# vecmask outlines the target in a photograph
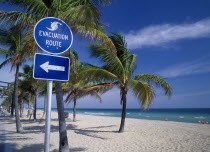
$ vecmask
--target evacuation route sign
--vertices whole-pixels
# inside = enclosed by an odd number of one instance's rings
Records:
[[[68,81],[69,79],[69,66],[70,62],[69,58],[65,57],[49,55],[36,53],[34,59],[34,64],[33,77],[36,79],[56,80],[61,81]]]
[[[73,35],[71,30],[67,24],[63,21],[59,19],[52,17],[42,18],[39,22],[38,21],[34,28],[34,38],[39,47],[43,50],[51,54],[61,54],[68,50],[71,46],[73,41]]]

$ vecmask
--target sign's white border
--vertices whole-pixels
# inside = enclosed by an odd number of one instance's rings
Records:
[[[73,42],[73,34],[70,28],[65,22],[57,18],[53,17],[47,17],[45,18],[43,18],[37,22],[34,28],[33,34],[34,36],[35,41],[40,48],[44,51],[51,54],[62,54],[67,51],[68,51],[68,50],[71,46]],[[58,53],[56,53],[50,52],[42,48],[37,41],[35,35],[36,25],[37,27],[38,23],[45,19],[49,19],[48,18],[53,18],[58,20],[65,24],[66,24],[66,25],[69,29],[71,34],[71,42],[69,46],[65,51]]]
[[[63,81],[69,81],[70,67],[70,59],[67,57],[60,56],[54,55],[45,54],[39,53],[35,53],[34,57],[34,61],[33,72],[33,78],[36,79],[46,80],[50,80]],[[42,78],[37,78],[34,76],[35,70],[35,65],[36,55],[39,54],[47,56],[51,56],[63,58],[67,58],[69,62],[68,65],[69,63],[68,76],[68,80],[52,79]]]

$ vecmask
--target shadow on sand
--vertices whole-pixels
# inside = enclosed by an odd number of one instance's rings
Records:
[[[0,152],[44,152],[44,145],[42,144],[35,144],[25,145],[21,147],[16,144],[8,143],[3,143],[5,144],[0,144]],[[88,151],[86,150],[88,149],[84,148],[78,147],[80,148],[70,148],[70,152],[75,152]],[[55,149],[50,152],[57,152],[59,151]]]
[[[44,120],[42,119],[36,121],[25,119],[20,121],[24,124],[25,123],[38,123],[36,122],[43,123],[43,125],[42,126],[38,125],[33,126],[25,127],[24,128],[24,132],[23,132],[19,134],[13,131],[7,131],[7,137],[6,135],[7,141],[7,143],[5,143],[5,138],[4,134],[0,134],[0,152],[5,152],[5,151],[1,151],[6,148],[3,147],[11,147],[9,148],[14,150],[12,152],[39,152],[44,151],[44,144],[37,144],[25,145],[22,147],[21,147],[16,144],[12,144],[13,141],[18,139],[23,140],[34,139],[32,138],[24,138],[21,134],[40,133],[44,133],[45,131]],[[100,126],[84,128],[78,128],[78,126],[73,124],[68,124],[67,126],[67,130],[71,130],[78,134],[95,138],[104,140],[108,139],[98,135],[100,134],[97,133],[104,133],[108,132],[117,133],[117,131],[106,131],[106,128],[114,127],[117,125]],[[86,148],[81,147],[77,147],[75,148],[71,147],[70,150],[72,152],[76,152],[85,151],[88,149]],[[57,126],[51,125],[51,132],[58,132],[59,127]],[[15,121],[14,120],[10,118],[6,118],[5,124],[14,123],[15,125]],[[59,151],[55,149],[51,152],[57,152]],[[57,121],[57,119],[52,119],[52,121]],[[11,151],[6,151],[7,152],[9,152]]]
[[[104,126],[92,127],[81,129],[77,128],[77,126],[72,124],[68,124],[70,125],[67,125],[67,129],[70,130],[75,130],[73,131],[77,134],[79,134],[95,138],[106,140],[107,138],[102,137],[98,135],[97,134],[97,133],[110,132],[115,133],[118,131],[107,131],[93,130],[91,129],[106,128],[113,127],[116,125]]]
[[[19,140],[23,140],[34,139],[32,138],[26,138],[19,136],[12,136],[8,135],[8,133],[11,134],[19,135],[17,133],[13,132],[7,132],[7,133],[6,137],[4,134],[0,134],[0,152],[43,152],[44,150],[44,144],[36,144],[24,145],[20,147],[20,145],[16,144],[13,143],[13,141]],[[78,147],[76,148],[70,148],[70,151],[72,152],[76,152],[87,151],[87,148]],[[55,149],[53,150],[51,151],[53,152],[57,152],[59,151]],[[0,131],[2,131],[1,129]]]

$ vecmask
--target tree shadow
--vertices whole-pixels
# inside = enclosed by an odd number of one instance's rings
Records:
[[[70,148],[70,152],[76,152],[87,151],[87,148],[83,148],[79,147],[80,148],[76,147],[78,148]],[[54,150],[50,152],[58,152],[60,150],[54,149]]]
[[[0,142],[0,152],[44,152],[44,144],[35,144],[25,145],[20,148],[21,147],[17,144],[11,143],[7,143],[1,144]],[[72,152],[76,152],[87,151],[87,148],[78,147],[76,148],[70,148],[70,151]],[[60,150],[55,149],[51,151],[51,150],[49,151],[53,152],[57,152]]]
[[[36,144],[24,145],[24,146],[20,148],[18,144],[6,143],[7,145],[6,144],[2,150],[2,152],[39,152],[44,151],[44,145],[42,144]]]
[[[16,120],[10,119],[14,117],[9,116],[0,116],[0,121],[4,123],[5,124],[12,124],[16,122],[14,121]]]
[[[87,129],[92,129],[97,128],[95,129],[100,128],[104,128],[115,127],[117,125],[111,125],[107,126],[102,126],[92,127],[88,127]],[[86,129],[86,128],[85,128],[85,129]]]
[[[11,136],[11,134],[15,134],[17,132],[4,132],[5,131],[4,130],[0,130],[0,132],[4,131],[3,132],[3,133],[0,134],[0,152],[13,152],[13,149],[18,149],[14,147],[16,147],[16,144],[11,143],[14,141],[21,140],[25,140],[34,139],[32,138],[25,137],[19,136]],[[20,150],[15,150],[15,152],[18,151]],[[29,148],[28,150],[30,151]],[[21,149],[20,151],[22,152]],[[38,150],[36,151],[38,152]]]
[[[32,138],[26,137],[16,136],[7,136],[7,141],[14,141],[21,140],[25,140],[34,139]],[[5,139],[1,137],[1,134],[0,136],[0,141],[5,141]]]
[[[8,131],[5,133],[0,133],[0,152],[40,152],[44,151],[44,144],[37,144],[23,145],[20,149],[20,145],[11,142],[21,140],[29,140],[33,139],[33,138],[18,136],[18,135],[17,134],[16,132]],[[72,152],[76,152],[85,151],[88,149],[86,148],[79,147],[75,148],[70,148],[70,151]],[[40,130],[45,126],[38,126],[38,132],[40,132]],[[55,149],[51,152],[57,152],[59,151]],[[34,127],[37,129],[37,126],[34,126],[30,129],[34,129]],[[59,128],[57,127],[53,130],[57,130]],[[0,130],[0,132],[4,131],[5,130]],[[30,131],[27,133],[31,133],[31,131]],[[22,134],[26,133],[28,132],[25,132]],[[11,136],[12,134],[13,134],[13,136]],[[6,137],[5,135],[6,133]],[[17,135],[15,136],[14,135]]]
[[[34,133],[45,133],[45,125],[41,126],[34,126],[24,127],[24,131],[20,134]],[[51,129],[50,132],[58,132],[59,126],[57,126],[51,125]]]
[[[74,152],[87,151],[87,148],[70,148],[70,152]]]
[[[78,129],[76,125],[70,124],[68,126],[67,124],[67,129],[74,130],[75,133],[78,134],[79,134],[91,137],[100,139],[104,140],[108,139],[103,137],[102,137],[98,135],[95,134],[99,133],[103,133],[110,132],[115,133],[118,131],[107,131],[93,130],[90,129],[104,128],[107,128],[115,126],[116,125],[105,126],[91,127],[82,129]]]

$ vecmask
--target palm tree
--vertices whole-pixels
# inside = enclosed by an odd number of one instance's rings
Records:
[[[118,132],[123,132],[125,123],[126,114],[127,94],[130,89],[133,92],[141,104],[144,109],[148,108],[152,101],[155,95],[153,85],[161,88],[165,91],[165,95],[170,97],[172,93],[172,90],[169,84],[162,78],[158,76],[150,74],[143,74],[133,75],[134,71],[136,68],[136,55],[131,53],[128,49],[125,41],[123,37],[119,34],[113,34],[110,38],[114,44],[117,50],[117,54],[115,55],[106,47],[100,44],[97,44],[89,46],[91,51],[92,55],[101,59],[104,64],[104,66],[100,68],[98,67],[94,67],[85,70],[81,72],[85,77],[89,77],[89,79],[95,82],[99,79],[107,83],[101,85],[106,87],[108,83],[110,88],[117,86],[120,90],[120,95],[121,97],[120,102],[122,106],[121,124]]]
[[[34,24],[42,18],[50,16],[56,17],[61,19],[65,21],[71,27],[73,31],[83,35],[85,37],[94,38],[103,42],[113,50],[115,50],[114,46],[112,42],[106,35],[103,28],[103,24],[100,23],[100,19],[101,13],[98,6],[105,4],[109,4],[111,0],[40,0],[36,1],[32,0],[10,0],[10,3],[14,4],[18,6],[23,9],[23,12],[15,11],[0,11],[0,19],[6,24],[13,24],[18,23],[31,29],[29,33],[32,33]],[[62,90],[61,82],[56,82],[56,93],[58,112],[58,116],[59,122],[63,122],[62,126],[59,126],[60,143],[59,147],[59,151],[69,151],[66,129],[65,118],[62,110],[64,109],[63,105]],[[7,0],[2,0],[2,2],[7,2]]]
[[[24,91],[26,90],[22,89],[24,88],[23,85],[26,85],[21,83],[23,81],[19,80],[18,93],[18,100],[20,101],[18,101],[20,112],[20,117],[23,117],[23,107],[24,105],[22,104],[26,103],[28,97],[28,93]]]
[[[109,47],[114,50],[115,50],[114,46],[112,42],[105,33],[103,26],[106,24],[101,23],[100,20],[101,15],[100,6],[110,4],[112,0],[40,0],[36,1],[32,0],[9,0],[10,3],[17,6],[23,10],[22,12],[18,11],[0,11],[0,20],[5,24],[12,25],[19,24],[30,29],[28,34],[33,34],[33,29],[36,22],[45,17],[55,17],[59,18],[63,20],[70,26],[73,31],[82,35],[82,36],[101,41]],[[8,2],[8,0],[1,0],[2,3]]]
[[[14,84],[12,83],[7,83],[8,84],[7,88],[6,86],[2,88],[0,88],[0,98],[4,98],[4,99],[1,104],[2,105],[10,105],[11,108],[12,103],[11,102],[11,98],[14,91],[13,92],[14,88]],[[4,83],[6,83],[6,82],[1,81]]]
[[[38,96],[41,91],[46,89],[46,85],[47,85],[46,81],[42,80],[38,80],[33,78],[33,66],[25,65],[24,65],[23,69],[23,73],[19,73],[19,76],[23,78],[24,79],[20,82],[22,82],[22,86],[21,84],[23,90],[25,91],[23,92],[27,92],[33,96],[34,96],[34,114],[33,112],[34,120],[38,119],[36,118],[37,106],[37,102]]]
[[[33,52],[36,48],[35,43],[31,42],[32,41],[27,41],[23,38],[24,36],[24,32],[22,32],[20,27],[19,26],[15,26],[7,30],[0,29],[1,35],[1,39],[0,43],[9,47],[8,49],[0,49],[0,55],[2,55],[6,57],[6,60],[2,63],[0,65],[0,69],[5,65],[8,63],[10,63],[12,64],[11,71],[15,66],[16,71],[15,74],[14,91],[13,96],[13,100],[15,104],[15,112],[16,124],[16,128],[17,132],[22,132],[23,130],[22,126],[21,126],[19,113],[18,102],[18,82],[19,68],[26,60],[26,58],[30,57]]]
[[[73,122],[76,122],[76,105],[77,99],[84,97],[88,95],[94,96],[94,97],[98,98],[101,103],[102,101],[102,100],[100,96],[97,92],[96,90],[89,90],[87,89],[93,86],[93,84],[88,84],[88,81],[83,79],[79,76],[79,72],[85,69],[88,66],[84,63],[80,62],[78,58],[78,54],[74,51],[70,51],[69,53],[70,63],[70,77],[68,82],[64,83],[63,84],[63,92],[68,95],[67,96],[65,100],[65,102],[69,102],[73,101]]]
[[[32,84],[34,83],[32,82],[36,80],[32,79],[32,66],[26,65],[24,65],[22,69],[23,71],[24,72],[19,72],[19,79],[20,77],[19,81],[20,83],[19,88],[21,91],[22,92],[25,94],[26,94],[27,98],[28,108],[30,107],[31,103],[33,103],[34,99],[35,99],[34,96],[35,92]]]

